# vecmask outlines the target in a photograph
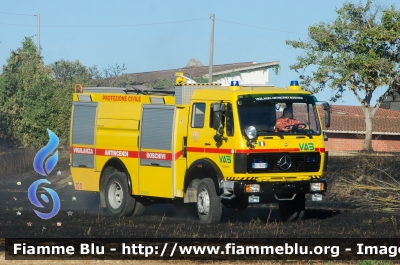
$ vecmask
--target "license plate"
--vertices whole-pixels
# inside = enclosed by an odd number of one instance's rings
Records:
[[[267,168],[268,167],[268,163],[252,163],[252,168],[259,169]]]

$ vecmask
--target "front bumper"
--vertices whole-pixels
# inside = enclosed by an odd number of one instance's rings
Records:
[[[273,195],[280,197],[282,197],[278,195],[303,194],[324,194],[327,189],[327,181],[324,179],[318,179],[314,180],[299,181],[285,182],[252,182],[230,181],[223,181],[221,184],[221,199],[231,199],[237,197],[250,196],[255,195],[253,196],[267,197]],[[245,188],[247,184],[259,184],[259,192],[246,192]],[[324,183],[324,189],[317,191],[311,191],[311,183]]]

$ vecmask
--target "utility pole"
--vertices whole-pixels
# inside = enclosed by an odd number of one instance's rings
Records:
[[[36,15],[37,17],[37,50],[39,57],[40,55],[40,14]]]
[[[209,72],[209,82],[211,85],[212,81],[212,74],[213,60],[213,56],[214,38],[214,29],[215,15],[213,14],[211,14],[211,18],[212,22],[211,27],[211,33],[210,50],[210,55]]]

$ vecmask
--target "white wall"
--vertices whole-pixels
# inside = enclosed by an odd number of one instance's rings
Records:
[[[269,71],[268,69],[266,70],[261,70],[248,73],[243,73],[239,76],[232,77],[220,79],[216,81],[213,82],[217,83],[221,83],[223,87],[224,86],[229,86],[232,80],[233,81],[239,81],[239,85],[268,85],[268,75]]]

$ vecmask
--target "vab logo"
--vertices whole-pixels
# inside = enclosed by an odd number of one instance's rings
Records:
[[[312,143],[304,143],[300,144],[299,142],[300,151],[312,151],[316,150],[314,148],[314,144]]]
[[[34,159],[33,166],[36,172],[41,175],[46,177],[53,170],[56,165],[58,161],[58,151],[56,151],[54,155],[50,156],[46,161],[46,157],[50,155],[57,147],[59,143],[59,138],[51,131],[47,129],[50,138],[48,144],[40,150],[36,155]],[[49,193],[53,201],[53,210],[49,213],[42,213],[36,210],[34,210],[37,215],[41,218],[46,220],[52,218],[59,212],[60,208],[60,200],[56,192],[49,188],[42,188]],[[39,201],[36,195],[38,186],[43,183],[51,184],[48,180],[44,179],[40,179],[31,184],[28,190],[28,197],[31,203],[35,206],[40,208],[44,207]],[[44,202],[49,203],[49,198],[45,194],[41,194],[41,198]]]
[[[231,156],[227,155],[219,155],[219,159],[221,163],[226,163],[230,164],[231,162]]]

